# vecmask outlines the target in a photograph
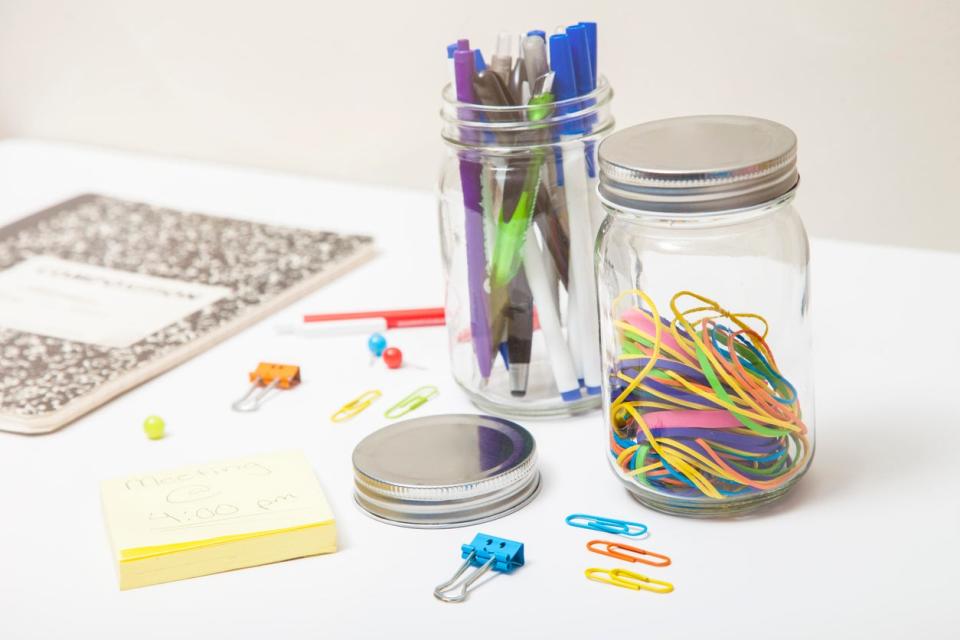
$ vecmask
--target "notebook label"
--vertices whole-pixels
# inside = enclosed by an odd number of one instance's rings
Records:
[[[232,294],[230,288],[146,275],[70,261],[50,256],[32,256],[0,272],[0,327],[111,348],[129,347],[156,332]]]

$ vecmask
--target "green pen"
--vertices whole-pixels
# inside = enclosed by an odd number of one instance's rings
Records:
[[[523,188],[512,214],[507,219],[502,210],[498,218],[491,273],[491,288],[505,287],[517,273],[520,267],[523,253],[523,246],[532,217],[537,194],[544,155],[544,150],[537,148],[533,153],[524,181]],[[552,112],[551,104],[556,100],[547,86],[552,83],[547,79],[544,91],[531,98],[528,104],[536,108],[529,110],[529,120],[534,122],[546,119]]]

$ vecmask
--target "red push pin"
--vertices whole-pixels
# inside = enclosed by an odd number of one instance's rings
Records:
[[[397,347],[389,347],[383,351],[382,356],[384,362],[389,369],[397,369],[402,366],[403,360],[402,352]]]

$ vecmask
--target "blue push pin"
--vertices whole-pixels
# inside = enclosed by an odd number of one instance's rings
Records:
[[[387,339],[381,334],[376,332],[371,334],[368,340],[368,347],[372,355],[371,364],[378,358],[380,358],[387,347]]]

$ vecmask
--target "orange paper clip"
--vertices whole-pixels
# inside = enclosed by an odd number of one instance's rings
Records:
[[[588,550],[595,553],[608,556],[629,562],[637,562],[657,567],[665,567],[670,565],[672,561],[669,557],[661,554],[617,542],[613,542],[600,540],[592,540],[586,544]],[[654,558],[659,559],[656,561],[652,560],[647,558]]]
[[[257,411],[272,388],[290,389],[300,383],[300,366],[260,362],[256,369],[247,375],[252,384],[245,394],[231,405],[235,411],[244,412]],[[253,395],[257,389],[262,389],[259,393]]]

